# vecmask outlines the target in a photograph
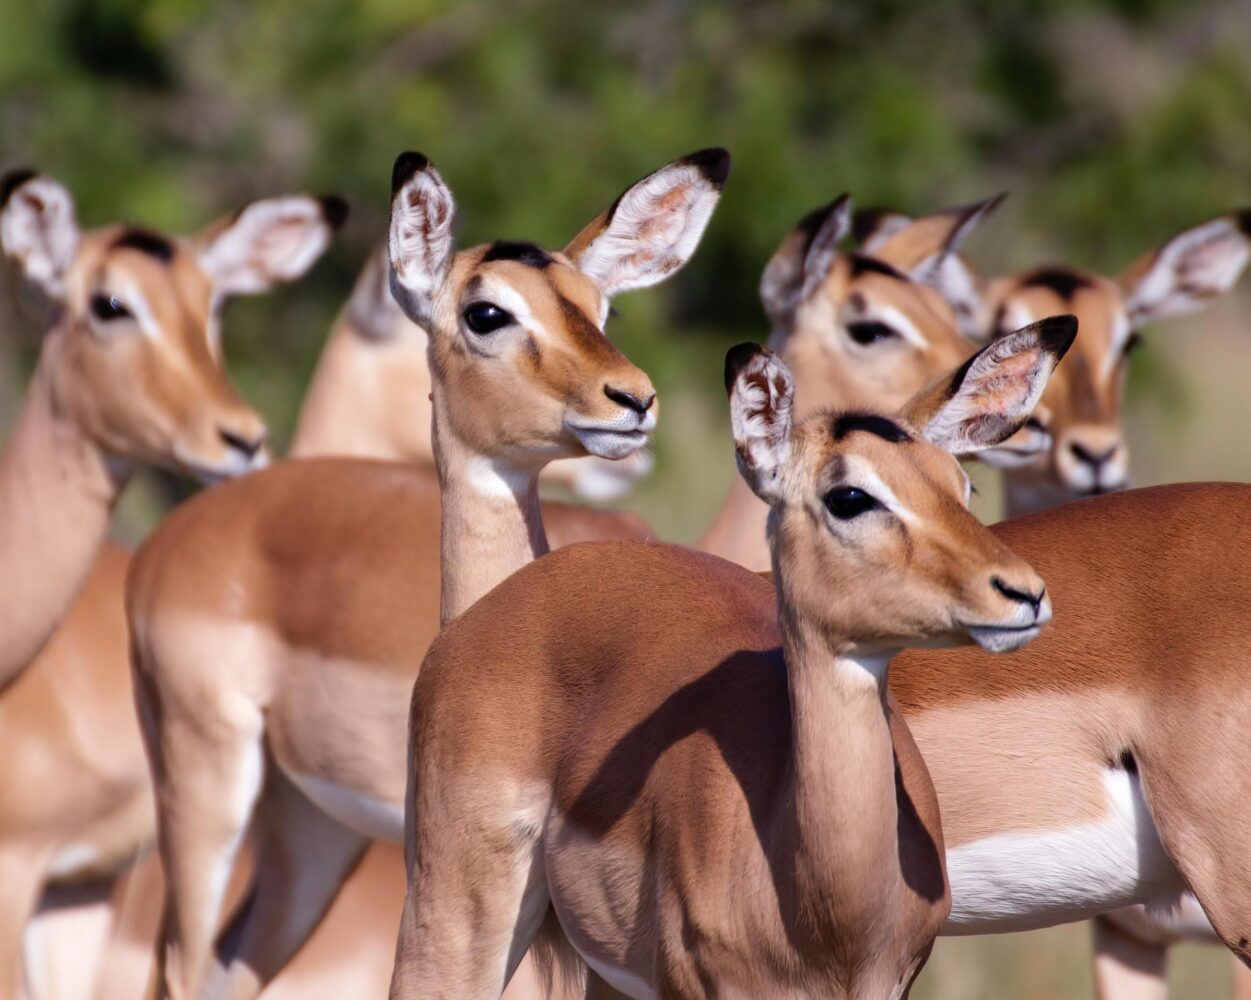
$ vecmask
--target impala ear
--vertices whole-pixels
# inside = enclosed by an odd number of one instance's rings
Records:
[[[5,255],[17,265],[24,278],[53,303],[63,302],[65,294],[65,278],[73,260],[80,234],[76,221],[74,201],[67,189],[52,179],[29,170],[14,170],[0,179],[0,241]]]
[[[297,195],[264,199],[253,202],[236,214],[209,225],[193,239],[201,267],[213,282],[216,292],[229,295],[253,294],[265,291],[277,284],[291,282],[303,276],[328,248],[335,232],[345,222],[348,212],[347,202],[336,196],[316,197]]]
[[[832,202],[806,215],[787,236],[767,264],[761,279],[760,294],[766,314],[775,326],[784,328],[790,325],[799,306],[817,290],[826,279],[837,256],[839,242],[847,235],[851,225],[852,200],[844,193]]]
[[[1155,251],[1140,258],[1124,272],[1119,280],[1126,298],[1126,304],[1131,322],[1135,324],[1163,317],[1196,311],[1211,299],[1228,291],[1241,276],[1251,256],[1251,208],[1207,222],[1174,236]]]
[[[350,293],[343,315],[363,338],[374,341],[389,340],[397,335],[402,325],[407,326],[407,321],[390,289],[389,265],[387,247],[383,245],[371,252]]]
[[[576,266],[595,281],[606,296],[656,284],[680,269],[691,258],[718,202],[730,168],[730,155],[725,149],[711,148],[690,154],[654,172],[630,187],[609,207],[579,232],[563,251]]]
[[[794,390],[794,380],[787,366],[775,353],[757,344],[745,343],[732,348],[726,356],[725,380],[730,402],[731,422],[739,472],[758,497],[772,505],[781,499],[782,473],[789,454]]]
[[[435,296],[450,272],[455,253],[453,232],[456,215],[455,203],[450,190],[432,163],[421,153],[405,152],[396,159],[392,176],[392,197],[389,246],[391,292],[404,312],[414,323],[428,329],[432,324]]]
[[[1065,315],[1044,319],[991,342],[965,362],[957,371],[917,394],[901,411],[900,416],[930,442],[956,455],[969,455],[1000,444],[1017,432],[1027,421],[1041,397],[1052,372],[1078,333],[1076,317]]]
[[[852,222],[852,239],[858,251],[867,255],[873,256],[876,249],[892,236],[912,224],[915,220],[906,214],[888,209],[872,208],[855,211]]]

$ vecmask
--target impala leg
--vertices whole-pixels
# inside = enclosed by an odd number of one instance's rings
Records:
[[[43,888],[46,857],[10,847],[0,851],[0,1000],[14,1000],[23,994],[23,956],[25,928],[35,911]]]
[[[261,789],[264,770],[263,721],[259,706],[240,695],[210,691],[203,685],[189,684],[187,694],[158,690],[143,673],[136,674],[136,688],[142,722],[157,785],[158,843],[168,886],[157,952],[157,995],[186,1000],[197,997],[207,977],[223,971],[215,964],[213,947],[234,865]]]
[[[336,822],[311,803],[276,766],[270,766],[258,813],[258,840],[255,892],[222,938],[231,944],[221,948],[228,963],[225,986],[213,994],[235,1000],[252,1000],[283,969],[317,928],[342,886],[361,859],[369,843],[368,839]]]
[[[439,809],[440,822],[422,824],[419,813],[415,838],[410,838],[408,889],[402,915],[390,995],[395,1000],[414,998],[497,1000],[537,933],[549,905],[545,874],[537,849],[537,833],[530,824],[517,821],[516,814],[505,808],[451,816]]]
[[[1118,923],[1104,915],[1093,920],[1095,955],[1095,974],[1096,994],[1100,1000],[1165,1000],[1167,993],[1167,946],[1145,940],[1128,931]]]

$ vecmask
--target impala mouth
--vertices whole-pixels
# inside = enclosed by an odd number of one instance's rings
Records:
[[[566,425],[588,454],[612,460],[625,458],[637,452],[647,444],[655,424],[654,410],[644,415],[629,413],[611,421],[597,421],[566,418]]]
[[[976,625],[966,624],[962,626],[975,644],[989,652],[1010,652],[1021,648],[1034,639],[1040,632],[1045,620],[1039,620],[1027,625]]]
[[[184,454],[176,447],[174,457],[183,470],[194,478],[202,485],[207,487],[228,479],[232,479],[268,467],[270,458],[267,450],[263,449],[249,458],[233,450],[224,461],[214,462],[204,462]]]

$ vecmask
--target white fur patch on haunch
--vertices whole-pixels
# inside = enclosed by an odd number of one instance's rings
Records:
[[[73,199],[67,189],[50,178],[37,175],[17,185],[0,214],[0,242],[6,255],[20,268],[25,278],[51,299],[58,302],[64,298],[66,274],[73,260],[79,237]]]
[[[255,294],[266,290],[278,283],[293,281],[304,275],[326,250],[332,237],[332,228],[319,201],[308,196],[285,196],[257,201],[244,208],[231,225],[211,237],[199,247],[199,263],[213,281],[217,292],[227,294]]]
[[[1036,406],[1061,355],[1043,338],[1054,338],[1054,325],[1066,319],[1074,331],[1077,323],[1069,317],[1044,320],[993,341],[970,360],[947,402],[935,412],[922,432],[925,439],[955,455],[971,454],[999,445],[1018,430]]]
[[[794,387],[793,377],[786,365],[773,352],[754,346],[756,352],[745,360],[734,356],[750,345],[744,345],[731,351],[727,364],[737,364],[730,390],[731,425],[739,471],[756,494],[767,502],[776,502],[780,497],[780,478],[788,457]]]
[[[720,197],[720,188],[710,181],[701,166],[680,161],[654,173],[627,190],[619,200],[603,231],[591,241],[576,261],[579,268],[596,282],[607,296],[655,284],[669,276],[689,260],[700,240]]]
[[[446,277],[454,255],[455,204],[450,190],[434,167],[428,164],[410,176],[395,193],[392,204],[388,249],[390,260],[390,283],[393,296],[410,320],[428,327],[432,319],[434,296]]]
[[[1251,258],[1251,238],[1234,217],[1222,217],[1188,230],[1174,237],[1162,246],[1144,274],[1127,291],[1127,308],[1133,321],[1137,322],[1194,311],[1206,304],[1206,300],[1228,291],[1240,277]]]

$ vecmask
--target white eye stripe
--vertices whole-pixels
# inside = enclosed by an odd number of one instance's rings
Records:
[[[910,509],[903,505],[896,495],[877,474],[871,463],[861,455],[848,455],[844,458],[846,465],[846,476],[842,485],[855,487],[869,494],[885,508],[905,522],[916,522],[916,517]]]
[[[878,320],[884,323],[915,346],[922,349],[928,348],[928,342],[921,332],[915,325],[902,311],[890,306],[879,306],[876,311]]]

